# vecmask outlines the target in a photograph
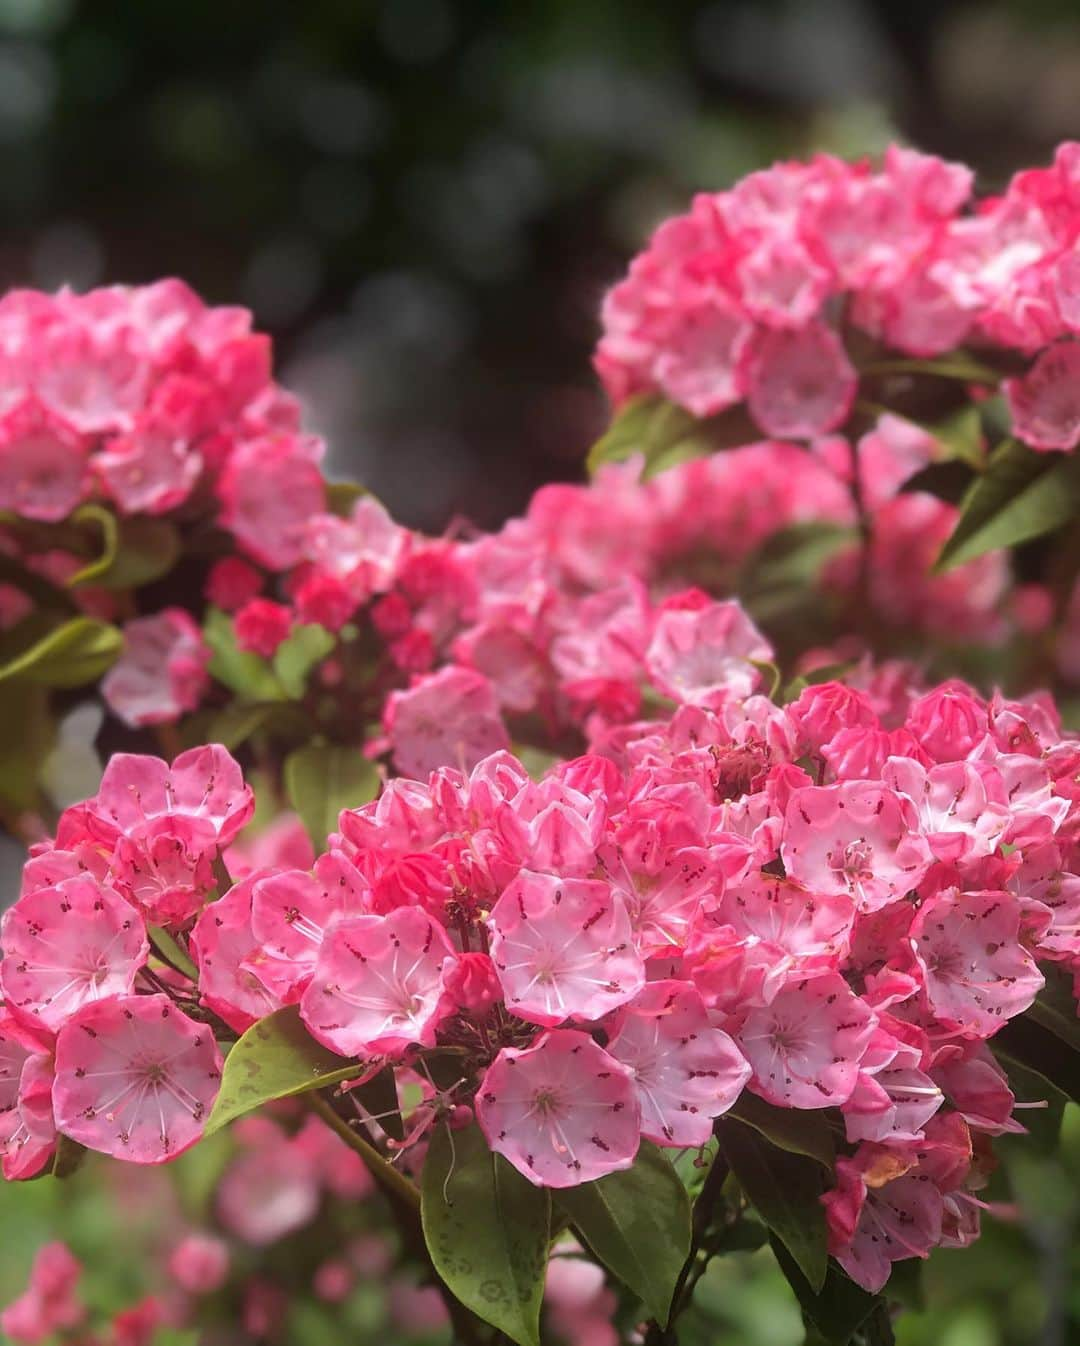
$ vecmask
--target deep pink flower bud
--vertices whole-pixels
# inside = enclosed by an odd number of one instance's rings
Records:
[[[204,589],[205,596],[212,603],[227,612],[235,612],[260,594],[263,587],[263,577],[253,565],[239,557],[229,556],[217,561],[208,574]]]
[[[291,608],[268,599],[257,598],[248,602],[235,614],[234,625],[237,644],[241,650],[270,658],[287,637],[291,629],[293,616]]]
[[[502,990],[491,958],[485,953],[474,952],[460,955],[444,974],[444,988],[459,1008],[478,1014],[486,1013],[502,996]]]
[[[328,574],[316,574],[305,580],[298,588],[295,595],[298,616],[303,623],[320,625],[336,633],[349,621],[357,607],[356,596],[345,581]]]

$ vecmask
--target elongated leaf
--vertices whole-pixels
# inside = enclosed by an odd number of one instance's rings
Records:
[[[1065,524],[1080,510],[1080,461],[1073,455],[1039,453],[1009,439],[995,449],[985,473],[976,478],[961,505],[958,523],[944,546],[934,569],[940,572],[973,559],[991,550],[1010,547],[1053,531]]]
[[[691,1211],[686,1191],[668,1158],[656,1146],[644,1141],[632,1168],[558,1192],[556,1201],[586,1245],[602,1263],[644,1302],[651,1316],[662,1325],[667,1324],[674,1289],[691,1245]]]
[[[727,1115],[751,1127],[774,1145],[791,1153],[802,1155],[816,1160],[831,1172],[835,1156],[833,1137],[823,1112],[779,1108],[745,1090]]]
[[[88,617],[81,616],[73,618],[52,630],[21,653],[0,666],[0,681],[16,679],[54,688],[70,688],[98,680],[117,659],[123,647],[122,633],[111,624]]]
[[[160,578],[172,568],[180,554],[180,541],[176,528],[168,520],[144,516],[119,517],[104,506],[92,503],[83,506],[72,516],[75,522],[91,525],[101,533],[101,550],[100,555],[69,578],[69,587],[91,583],[115,590],[139,587]]]
[[[356,746],[324,745],[309,745],[291,752],[284,762],[284,782],[290,802],[302,819],[317,851],[324,850],[328,834],[335,829],[341,810],[358,807],[370,801],[378,792],[380,781],[376,768]]]
[[[782,1241],[774,1236],[771,1240],[773,1250],[781,1269],[792,1288],[806,1317],[830,1346],[848,1346],[856,1332],[883,1304],[882,1298],[868,1293],[854,1283],[834,1264],[830,1263],[819,1287],[813,1288]]]
[[[362,1071],[355,1062],[348,1063],[313,1040],[300,1020],[298,1006],[288,1006],[264,1018],[247,1030],[233,1047],[226,1058],[221,1088],[204,1133],[210,1135],[236,1118],[273,1099],[292,1096],[354,1078]]]
[[[825,1216],[820,1197],[824,1189],[823,1170],[816,1160],[780,1149],[766,1141],[760,1132],[739,1121],[725,1116],[718,1128],[720,1142],[732,1172],[760,1217],[787,1248],[815,1292],[823,1287],[827,1268],[827,1246]]]
[[[309,673],[335,646],[336,638],[324,628],[316,623],[297,627],[279,647],[273,658],[273,670],[281,686],[290,698],[299,699],[304,695]]]
[[[248,701],[278,701],[286,699],[286,694],[270,665],[259,656],[240,650],[237,645],[232,621],[227,613],[212,607],[208,612],[203,627],[203,635],[212,652],[208,670],[214,678]]]
[[[534,1187],[500,1156],[491,1153],[477,1125],[453,1132],[441,1125],[433,1135],[425,1161],[421,1185],[421,1210],[424,1235],[435,1270],[455,1296],[467,1308],[521,1346],[540,1346],[539,1321],[550,1233],[551,1202],[548,1190]]]
[[[870,375],[921,374],[972,383],[983,383],[996,386],[1002,376],[991,367],[979,361],[965,351],[958,350],[947,355],[930,359],[900,358],[877,362],[865,368],[862,373]]]

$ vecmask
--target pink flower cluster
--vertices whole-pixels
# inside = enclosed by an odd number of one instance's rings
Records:
[[[443,765],[426,780],[392,779],[374,804],[342,813],[338,829],[311,868],[257,867],[226,888],[220,854],[250,814],[250,793],[224,750],[207,748],[176,760],[115,757],[95,798],[63,815],[55,844],[38,848],[2,929],[4,1168],[9,1177],[30,1174],[46,1162],[54,1129],[87,1146],[140,1163],[167,1160],[198,1139],[219,1084],[218,1044],[274,1009],[294,1003],[312,1036],[336,1053],[421,1085],[404,1144],[416,1143],[439,1117],[475,1114],[490,1144],[536,1184],[566,1187],[630,1166],[642,1136],[666,1147],[700,1146],[746,1087],[777,1108],[839,1109],[848,1141],[827,1205],[833,1253],[861,1285],[880,1287],[893,1260],[975,1237],[990,1136],[1017,1128],[1008,1081],[984,1045],[1044,984],[1039,963],[1080,970],[1080,861],[1076,782],[1080,753],[1047,701],[986,700],[956,681],[924,692],[895,670],[810,687],[785,707],[756,692],[753,627],[735,606],[668,608],[653,663],[682,703],[670,718],[619,725],[597,740],[595,753],[558,764],[536,781],[503,750],[464,771]],[[199,970],[197,987],[147,948],[158,926],[188,948]],[[457,1083],[436,1088],[425,1061],[431,1050],[454,1064]]]
[[[1003,385],[1017,435],[1036,450],[1073,449],[1080,440],[1080,407],[1073,390],[1080,365],[1080,143],[1061,145],[1051,167],[1018,173],[1002,195],[973,200],[971,170],[909,149],[890,146],[880,170],[824,155],[752,173],[725,192],[697,195],[689,213],[666,221],[606,298],[595,365],[616,405],[635,393],[659,391],[700,417],[743,403],[765,435],[806,440],[835,430],[848,419],[860,378],[851,351],[872,341],[911,357],[936,357],[966,342],[1017,358],[1023,372]]]
[[[168,280],[144,287],[113,287],[82,294],[11,291],[0,302],[0,383],[0,507],[28,520],[62,521],[84,500],[103,497],[124,514],[172,512],[203,491],[216,496],[223,521],[244,550],[268,567],[279,570],[295,559],[297,526],[322,506],[321,443],[300,433],[298,404],[272,381],[270,338],[251,331],[251,315],[241,308],[209,308],[179,280]]]

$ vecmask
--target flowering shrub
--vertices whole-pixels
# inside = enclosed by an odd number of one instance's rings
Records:
[[[999,1137],[1024,1131],[1017,1108],[1075,1098],[1080,937],[1080,749],[1045,681],[1065,690],[1075,667],[1075,568],[1055,534],[1073,520],[1080,425],[1069,382],[1080,317],[1073,299],[1076,147],[1064,146],[1051,169],[1021,174],[1002,197],[969,207],[970,173],[908,150],[891,149],[880,172],[823,159],[757,174],[664,226],[607,299],[597,367],[620,410],[593,454],[593,485],[547,487],[497,534],[428,539],[398,526],[370,496],[326,484],[294,403],[270,379],[268,346],[241,311],[207,309],[178,283],[76,296],[10,295],[0,306],[8,394],[0,410],[10,723],[9,824],[36,835],[0,935],[0,1166],[8,1180],[68,1172],[88,1150],[142,1167],[169,1164],[231,1125],[238,1147],[216,1183],[215,1228],[191,1228],[165,1252],[170,1294],[144,1300],[106,1329],[118,1346],[199,1324],[206,1296],[226,1295],[249,1340],[274,1335],[273,1279],[236,1266],[228,1238],[257,1250],[326,1223],[324,1202],[385,1202],[405,1261],[424,1268],[459,1339],[539,1345],[542,1304],[552,1332],[669,1344],[712,1256],[769,1241],[813,1331],[828,1341],[888,1340],[895,1266],[977,1238]],[[55,813],[32,768],[68,689],[98,684],[111,714],[105,745],[142,748],[149,727],[165,756],[113,749],[92,797]],[[17,1341],[85,1331],[71,1253],[49,1247],[3,1325]],[[313,1268],[305,1286],[327,1303],[346,1299],[360,1266],[348,1245]]]

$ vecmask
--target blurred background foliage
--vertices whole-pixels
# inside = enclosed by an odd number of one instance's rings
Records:
[[[826,148],[849,154],[877,150],[894,134],[976,165],[985,191],[1077,130],[1080,12],[1069,0],[910,0],[513,0],[188,0],[183,5],[109,0],[0,0],[0,284],[50,286],[182,275],[214,302],[245,302],[277,339],[284,379],[308,397],[315,423],[331,438],[334,469],[362,477],[406,523],[438,529],[460,513],[487,527],[522,507],[537,483],[578,473],[582,451],[605,415],[588,368],[599,298],[659,217],[684,206],[692,190],[721,187],[772,158]]]
[[[1080,8],[1066,0],[583,0],[188,0],[183,5],[115,0],[0,0],[0,288],[184,277],[212,302],[244,302],[276,339],[282,379],[306,398],[312,423],[330,439],[333,471],[365,480],[405,523],[439,530],[462,516],[489,527],[521,508],[541,481],[580,476],[582,453],[606,416],[588,366],[599,298],[655,223],[699,189],[717,189],[772,159],[826,149],[847,155],[877,151],[894,135],[976,166],[982,191],[993,190],[1018,166],[1045,160],[1058,140],[1080,134]],[[925,1272],[925,1306],[903,1319],[900,1346],[1063,1346],[1080,1339],[1080,1198],[1080,1113],[1066,1110],[1064,1148],[1014,1141],[990,1195],[1014,1207],[1014,1220],[988,1220],[978,1246],[935,1255]],[[66,1187],[48,1182],[0,1188],[0,1303],[21,1288],[34,1248],[63,1235],[89,1264],[94,1302],[114,1309],[142,1291],[139,1249],[165,1235],[160,1176],[119,1201],[93,1161]],[[717,1261],[684,1332],[687,1346],[793,1346],[803,1338],[798,1314],[767,1252]],[[290,1343],[386,1342],[385,1296],[368,1285],[341,1311],[308,1307],[290,1321]],[[179,1165],[180,1185],[205,1193],[213,1151],[198,1150]]]

